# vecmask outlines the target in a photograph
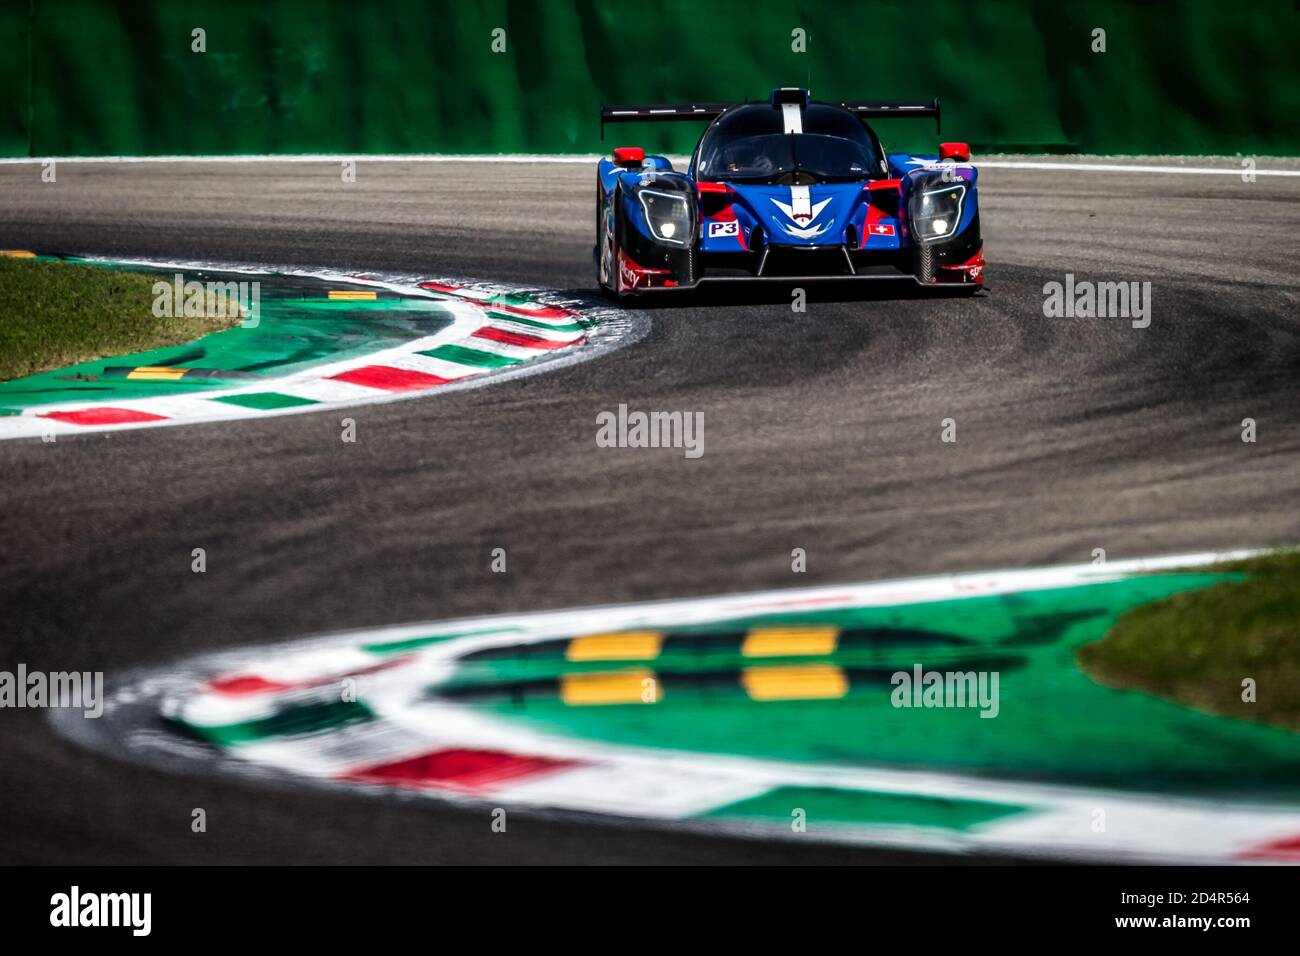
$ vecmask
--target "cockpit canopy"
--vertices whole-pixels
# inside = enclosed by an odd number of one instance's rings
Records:
[[[886,172],[879,143],[873,131],[847,110],[832,105],[812,103],[801,111],[801,132],[788,132],[782,109],[774,105],[755,103],[735,107],[721,116],[704,135],[695,155],[695,176],[700,180],[802,185],[814,183],[884,178]]]

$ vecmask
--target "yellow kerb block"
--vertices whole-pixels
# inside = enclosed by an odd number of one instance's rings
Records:
[[[571,661],[633,660],[649,660],[658,657],[662,646],[663,633],[655,631],[632,631],[628,632],[587,635],[571,639],[566,650],[566,658]]]
[[[751,629],[742,645],[742,654],[747,657],[762,657],[828,655],[835,652],[840,629],[834,626],[808,626],[804,627],[776,627]]]
[[[610,673],[574,674],[561,676],[561,696],[564,704],[574,706],[655,703],[663,699],[662,685],[650,670],[635,670]]]
[[[179,367],[135,367],[126,377],[133,380],[176,380],[182,378],[187,369]]]
[[[841,668],[831,665],[805,665],[792,667],[749,668],[742,672],[742,683],[750,698],[759,701],[824,699],[842,698],[848,693],[849,685],[847,677]]]

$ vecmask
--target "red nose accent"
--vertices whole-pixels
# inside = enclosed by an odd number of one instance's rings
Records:
[[[958,142],[946,142],[940,144],[940,160],[947,160],[968,161],[970,158],[970,149],[968,143]]]
[[[643,164],[645,157],[645,149],[640,147],[618,147],[613,150],[613,160],[615,164],[627,167],[638,168]]]
[[[697,186],[700,194],[726,194],[730,188],[724,183],[704,181],[698,181]]]
[[[897,191],[901,186],[901,179],[882,179],[871,181],[868,185],[870,192],[889,191]]]

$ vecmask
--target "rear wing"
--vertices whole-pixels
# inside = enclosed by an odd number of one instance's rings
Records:
[[[697,103],[690,104],[601,105],[601,139],[604,139],[605,123],[641,121],[713,121],[736,103]],[[929,101],[842,101],[830,103],[863,118],[935,118],[936,132],[940,132],[940,100],[935,98]],[[807,104],[807,91],[782,89],[773,92],[774,104],[789,98],[783,94],[802,93],[803,103]]]
[[[661,121],[678,120],[713,121],[734,104],[728,103],[701,103],[695,104],[611,105],[601,105],[601,140],[604,138],[605,123],[639,121]]]
[[[936,133],[941,132],[940,101],[937,97],[929,101],[842,101],[834,104],[862,118],[928,118],[933,117],[936,123]]]

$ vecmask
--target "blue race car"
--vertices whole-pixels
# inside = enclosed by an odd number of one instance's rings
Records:
[[[867,118],[921,117],[939,119],[939,102],[810,102],[807,89],[775,89],[768,102],[602,106],[601,134],[606,123],[650,120],[711,121],[696,147],[686,172],[676,172],[666,157],[649,155],[639,147],[620,147],[598,163],[595,263],[600,288],[619,297],[695,287],[702,282],[723,281],[911,278],[925,286],[950,282],[972,293],[983,286],[984,266],[975,172],[966,143],[942,142],[937,154],[886,153]]]

